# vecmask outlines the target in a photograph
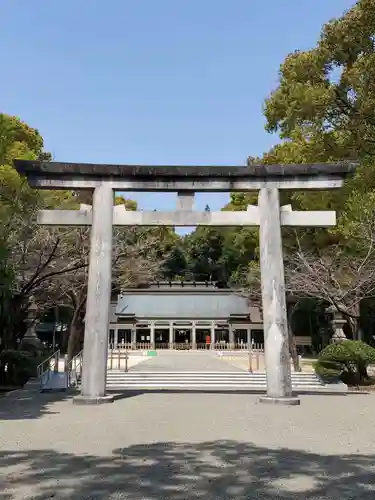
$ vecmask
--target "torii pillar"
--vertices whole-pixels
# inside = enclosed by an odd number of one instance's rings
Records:
[[[193,226],[197,225],[214,226],[260,226],[260,241],[263,311],[267,380],[267,395],[260,398],[260,402],[296,405],[300,402],[292,393],[283,262],[281,232],[281,226],[314,226],[323,227],[335,225],[335,212],[293,212],[290,206],[280,207],[279,190],[333,189],[341,187],[345,177],[354,173],[356,165],[350,164],[283,165],[236,167],[193,167],[71,164],[16,160],[15,167],[20,174],[26,175],[32,187],[48,189],[93,189],[93,207],[84,207],[80,210],[48,210],[40,212],[39,223],[50,225],[92,225],[85,332],[82,391],[81,396],[75,399],[75,403],[96,404],[112,401],[111,397],[106,395],[106,381],[109,315],[110,310],[112,249],[112,226]],[[113,197],[115,191],[170,191],[179,193],[178,209],[173,212],[126,212],[123,207],[113,207]],[[249,206],[247,211],[224,212],[193,212],[192,207],[195,192],[242,192],[259,190],[258,206]]]
[[[111,186],[104,183],[94,189],[93,198],[92,223],[90,238],[90,249],[88,279],[88,289],[86,305],[84,350],[83,351],[83,366],[92,366],[90,370],[85,370],[82,379],[81,396],[75,398],[76,403],[100,403],[113,401],[113,396],[106,395],[107,362],[108,354],[108,332],[110,316],[110,307],[112,280],[112,267],[113,213],[114,193]]]
[[[259,246],[260,250],[261,285],[265,351],[265,362],[267,369],[267,396],[261,397],[259,401],[267,403],[299,404],[299,398],[293,397],[291,379],[291,368],[290,364],[287,311],[284,275],[284,267],[282,245],[279,192],[277,188],[266,188],[260,190],[258,198],[258,209],[260,221]],[[323,223],[323,214],[321,220],[316,221]]]

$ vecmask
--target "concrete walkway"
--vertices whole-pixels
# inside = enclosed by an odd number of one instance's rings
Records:
[[[157,351],[157,355],[154,357],[149,357],[146,361],[131,368],[131,371],[167,371],[225,371],[229,372],[238,371],[243,372],[242,368],[236,367],[222,360],[215,352],[205,351],[166,351]]]
[[[375,467],[374,434],[375,395],[335,396],[301,396],[301,407],[289,407],[260,405],[256,396],[237,394],[141,394],[121,399],[114,403],[93,408],[73,405],[69,395],[40,394],[35,390],[15,393],[0,400],[0,500],[126,500],[197,500],[256,500],[373,500],[375,496]]]

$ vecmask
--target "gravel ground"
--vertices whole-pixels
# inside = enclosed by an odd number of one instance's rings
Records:
[[[95,407],[73,406],[71,396],[22,391],[0,400],[0,500],[38,499],[77,499],[185,500],[202,498],[209,500],[275,499],[310,500],[373,500],[375,496],[375,395],[323,396],[302,396],[300,407],[271,406],[259,404],[256,396],[240,394],[149,393],[129,394],[112,404]]]

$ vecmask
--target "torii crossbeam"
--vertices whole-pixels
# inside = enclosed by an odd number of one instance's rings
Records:
[[[92,226],[85,328],[82,394],[74,402],[96,404],[112,400],[106,393],[106,379],[111,280],[112,238],[112,226],[197,226],[260,226],[260,251],[264,331],[267,379],[267,395],[261,398],[262,402],[289,404],[299,404],[299,399],[292,395],[281,233],[281,226],[324,227],[334,226],[336,222],[335,211],[292,211],[291,206],[280,207],[279,189],[297,190],[341,188],[345,178],[355,172],[355,164],[282,165],[237,167],[203,167],[116,165],[98,165],[15,160],[15,167],[20,174],[26,175],[31,187],[50,189],[93,189],[93,207],[85,205],[78,210],[46,210],[39,213],[39,223],[49,225]],[[114,191],[173,191],[178,193],[177,211],[172,212],[127,211],[121,206],[114,207]],[[259,191],[258,206],[249,206],[247,211],[223,212],[194,212],[193,205],[195,192],[210,192]]]
[[[249,205],[246,211],[235,211],[199,212],[191,210],[159,211],[127,211],[124,205],[113,206],[113,226],[171,226],[175,227],[194,226],[217,226],[221,227],[238,226],[260,226],[259,210],[258,206]],[[323,227],[336,226],[336,213],[332,211],[292,211],[291,205],[280,206],[280,220],[281,226],[308,227]],[[92,226],[92,206],[82,204],[79,210],[44,210],[38,213],[38,222],[43,225],[60,226]]]

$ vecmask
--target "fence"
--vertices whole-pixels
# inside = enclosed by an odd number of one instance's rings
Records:
[[[83,360],[83,349],[78,354],[71,359],[67,366],[68,378],[68,386],[73,387],[77,386],[81,380],[82,376]]]
[[[41,389],[48,384],[53,374],[54,373],[58,373],[59,369],[60,351],[59,349],[37,366],[37,375],[40,385],[40,389]]]
[[[193,343],[175,343],[171,344],[166,342],[156,342],[154,346],[148,342],[142,342],[140,343],[122,343],[117,345],[113,344],[109,344],[109,350],[131,351],[144,350],[153,350],[151,349],[162,350],[172,349],[179,350],[188,350],[193,348]],[[233,344],[226,342],[218,342],[210,344],[202,343],[196,343],[196,350],[206,350],[210,349],[219,350],[240,350],[247,351],[249,348],[249,344],[245,343],[237,343]],[[264,343],[252,343],[252,350],[257,350],[264,351]]]

